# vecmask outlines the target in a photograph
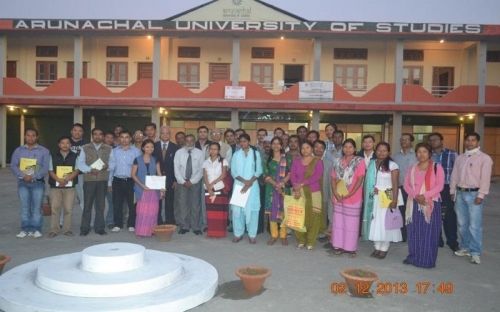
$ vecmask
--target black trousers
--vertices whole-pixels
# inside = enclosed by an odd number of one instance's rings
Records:
[[[95,207],[95,214],[94,229],[96,233],[103,232],[105,226],[104,217],[105,197],[107,190],[107,181],[88,181],[83,183],[84,199],[84,207],[80,229],[81,233],[87,233],[90,231],[90,227],[92,212],[92,208]]]
[[[136,211],[134,203],[134,182],[131,178],[123,179],[114,177],[112,183],[112,192],[113,210],[114,226],[117,227],[122,228],[124,223],[123,220],[123,214],[124,202],[126,202],[129,210],[129,214],[127,224],[128,227],[135,227],[136,215]]]
[[[449,184],[445,184],[442,192],[440,193],[442,202],[442,216],[444,233],[446,238],[446,243],[450,248],[454,249],[458,248],[457,220],[457,216],[454,207],[454,203],[451,197]],[[440,245],[443,245],[442,235],[440,235]]]
[[[404,189],[405,188],[401,186],[400,188],[402,193],[404,205],[403,206],[399,206],[399,208],[403,218],[403,226],[401,229],[402,236],[403,242],[406,242],[407,240],[407,233],[405,213],[406,213],[406,206],[408,195]]]
[[[176,224],[176,221],[174,215],[174,188],[170,187],[166,189],[166,190],[164,199],[159,201],[158,220],[158,224]],[[164,210],[165,219],[162,218],[162,208],[163,206]]]

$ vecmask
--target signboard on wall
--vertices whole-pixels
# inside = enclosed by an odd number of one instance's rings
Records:
[[[225,86],[225,93],[224,98],[228,100],[245,100],[246,98],[246,87],[244,86]]]
[[[334,85],[332,81],[306,81],[304,82],[299,82],[299,100],[332,100],[333,98]]]

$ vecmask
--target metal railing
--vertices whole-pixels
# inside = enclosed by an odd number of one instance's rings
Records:
[[[39,86],[48,86],[52,84],[52,83],[56,81],[56,79],[50,79],[46,80],[36,79],[36,84],[37,88]]]
[[[200,82],[186,81],[179,81],[177,82],[187,88],[194,89],[199,89],[200,87]]]
[[[126,81],[120,81],[112,80],[110,81],[106,81],[106,86],[109,87],[127,87],[128,85],[128,80]]]
[[[440,97],[444,96],[454,89],[456,87],[454,86],[431,86],[431,93],[433,96]]]

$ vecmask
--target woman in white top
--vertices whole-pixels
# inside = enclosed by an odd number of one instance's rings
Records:
[[[390,158],[390,145],[384,141],[377,144],[375,151],[377,157],[375,162],[376,170],[375,184],[374,188],[370,193],[373,198],[373,208],[372,217],[369,234],[369,240],[374,241],[374,245],[375,249],[371,256],[377,258],[382,259],[386,257],[391,242],[398,242],[402,240],[401,229],[386,230],[385,221],[386,214],[389,209],[397,209],[398,197],[398,190],[399,168],[397,164]],[[391,201],[383,205],[380,199],[383,191]]]
[[[209,156],[204,162],[203,167],[204,185],[206,190],[205,195],[205,199],[207,215],[207,224],[208,228],[207,232],[207,236],[212,237],[225,237],[228,217],[228,189],[229,185],[224,184],[228,169],[228,162],[220,156],[220,145],[216,142],[211,142],[208,148]]]

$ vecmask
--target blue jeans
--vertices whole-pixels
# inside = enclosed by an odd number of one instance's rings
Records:
[[[42,203],[44,194],[45,185],[43,181],[28,182],[20,181],[18,183],[18,194],[21,204],[21,209],[20,213],[21,217],[21,228],[23,231],[30,232],[39,231],[41,232],[43,220],[41,212]]]
[[[474,201],[478,194],[478,192],[464,192],[457,190],[456,195],[455,208],[457,216],[460,240],[460,248],[470,251],[471,255],[480,255],[482,250],[482,213],[484,201],[479,205],[475,205]]]
[[[114,214],[113,207],[112,192],[109,192],[109,190],[106,194],[106,199],[108,206],[108,208],[105,220],[107,226],[108,225],[114,225]]]

